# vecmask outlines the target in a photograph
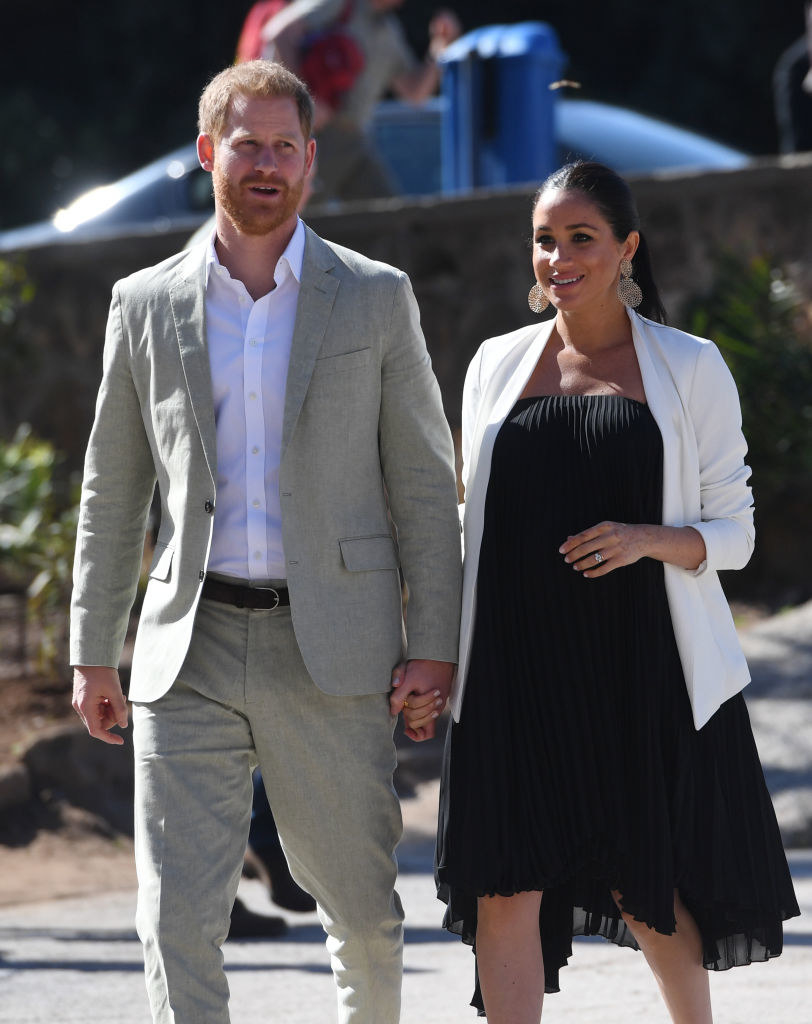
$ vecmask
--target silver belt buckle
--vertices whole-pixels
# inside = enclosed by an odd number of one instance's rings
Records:
[[[269,587],[259,587],[257,588],[252,588],[256,590],[256,591],[272,593],[276,599],[275,604],[271,606],[268,610],[275,610],[279,606],[280,602],[280,597],[279,593],[275,588]]]

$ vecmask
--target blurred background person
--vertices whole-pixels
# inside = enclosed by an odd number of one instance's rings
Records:
[[[405,0],[294,0],[262,25],[263,56],[285,63],[300,74],[312,91],[316,106],[314,129],[317,140],[317,159],[314,198],[320,200],[344,200],[384,197],[396,194],[398,190],[367,132],[377,103],[389,92],[411,103],[420,104],[435,92],[441,78],[436,58],[461,34],[459,19],[449,10],[438,11],[429,22],[429,49],[423,62],[412,52],[395,12]]]
[[[782,153],[798,152],[812,150],[812,3],[806,3],[804,12],[805,20],[805,33],[784,51],[776,64],[773,81],[776,117],[779,134],[779,148]]]

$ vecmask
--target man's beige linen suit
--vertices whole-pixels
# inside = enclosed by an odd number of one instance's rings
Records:
[[[138,923],[145,950],[154,1020],[173,1024],[220,1024],[228,1019],[220,952],[247,835],[251,766],[259,760],[294,876],[315,893],[339,987],[340,1020],[382,1024],[397,1020],[401,912],[393,887],[400,818],[390,782],[394,759],[387,699],[391,669],[402,658],[456,661],[459,623],[460,551],[452,445],[407,276],[321,239],[308,229],[285,397],[280,486],[290,608],[255,612],[200,599],[217,508],[215,414],[205,326],[206,246],[199,246],[116,284],[108,322],[103,377],[87,455],[77,545],[71,635],[72,664],[117,666],[137,585],[148,511],[156,479],[161,499],[160,530],[136,640],[129,696],[134,704],[136,760],[136,842],[140,886]],[[402,617],[401,574],[408,588],[407,622]]]

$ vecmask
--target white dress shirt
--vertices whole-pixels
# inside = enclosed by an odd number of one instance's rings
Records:
[[[207,258],[206,327],[213,389],[217,450],[217,487],[215,517],[208,570],[249,581],[286,578],[285,558],[282,542],[279,485],[282,427],[287,373],[301,277],[305,240],[304,226],[300,219],[289,243],[274,271],[275,288],[254,302],[241,281],[233,279],[218,259],[212,235]]]

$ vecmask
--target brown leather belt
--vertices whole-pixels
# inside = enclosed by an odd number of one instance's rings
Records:
[[[254,610],[273,610],[279,607],[289,606],[290,602],[288,588],[250,587],[238,584],[230,584],[215,580],[207,577],[203,583],[202,597],[238,607]]]

